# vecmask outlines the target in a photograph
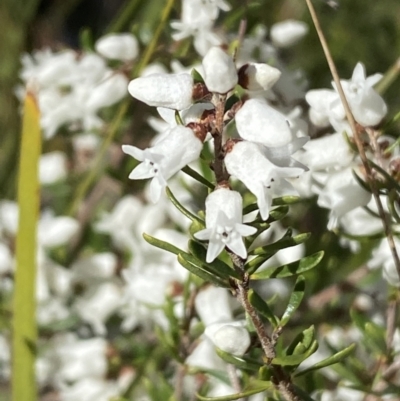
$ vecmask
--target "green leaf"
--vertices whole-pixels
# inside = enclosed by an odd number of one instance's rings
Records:
[[[365,316],[352,309],[350,312],[350,315],[354,323],[360,330],[364,335],[363,340],[365,344],[370,350],[379,354],[385,353],[386,351],[385,331],[384,328],[372,322]]]
[[[274,254],[278,251],[285,248],[293,246],[298,245],[305,242],[309,238],[311,234],[309,233],[303,233],[292,237],[286,235],[279,240],[274,243],[261,247],[256,248],[248,254],[251,255],[269,255]]]
[[[309,393],[305,391],[299,387],[295,385],[293,386],[296,394],[299,395],[301,400],[304,401],[315,401],[314,399],[310,397]]]
[[[204,185],[214,191],[215,185],[213,184],[205,178],[200,174],[194,170],[190,167],[189,166],[185,166],[181,171],[193,178],[195,180]]]
[[[185,125],[178,110],[175,110],[175,115],[174,113],[175,120],[178,126],[179,125]]]
[[[292,293],[290,297],[288,305],[284,313],[280,322],[280,326],[285,326],[289,321],[294,312],[297,310],[304,296],[305,286],[305,281],[304,277],[300,275],[297,279]]]
[[[229,279],[231,276],[239,280],[243,280],[240,274],[228,265],[219,259],[215,259],[213,262],[209,263],[205,262],[206,258],[206,254],[207,252],[205,248],[199,243],[193,240],[189,240],[188,247],[190,251],[198,260],[202,262],[202,266],[204,270],[207,270],[214,274],[215,274],[224,279]]]
[[[296,354],[279,356],[275,358],[272,360],[272,364],[276,365],[289,366],[293,366],[298,365],[305,360],[315,352],[318,348],[318,343],[315,339],[311,345],[306,352],[300,354]]]
[[[295,196],[282,196],[284,197],[275,198],[273,199],[272,206],[273,206],[292,205],[301,201],[301,197]]]
[[[156,247],[177,255],[181,254],[179,253],[184,253],[184,251],[167,242],[164,241],[151,236],[145,233],[143,233],[143,238],[150,244]]]
[[[282,205],[270,211],[270,213],[269,217],[266,221],[262,221],[260,216],[258,214],[258,218],[257,223],[261,224],[270,223],[280,220],[286,216],[290,208],[286,205]],[[245,215],[252,212],[256,210],[258,210],[258,204],[257,206],[256,202],[245,207],[243,211],[243,215]],[[256,226],[256,223],[252,225]]]
[[[315,328],[312,324],[310,327],[304,330],[295,337],[287,349],[286,352],[287,355],[291,355],[302,354],[308,350],[315,338]]]
[[[205,270],[201,267],[201,263],[191,255],[183,252],[178,255],[178,262],[185,268],[195,275],[199,277],[207,282],[210,282],[217,286],[228,288],[230,288],[230,284],[217,277]]]
[[[203,83],[204,85],[204,80],[201,74],[194,68],[193,68],[191,72],[191,75],[193,79],[194,83]]]
[[[40,113],[37,101],[36,95],[27,87],[23,108],[23,116],[18,178],[18,201],[19,213],[18,230],[16,240],[16,267],[13,300],[13,333],[12,350],[13,354],[12,375],[13,401],[36,401],[35,358],[35,350],[37,339],[36,308],[37,234],[37,223],[39,215],[40,201],[40,186],[38,178],[39,159],[41,152],[42,139],[40,123]]]
[[[248,397],[255,394],[260,393],[274,387],[273,386],[273,382],[268,381],[253,380],[240,393],[218,397],[206,397],[196,393],[197,398],[203,401],[227,401],[236,400]]]
[[[247,370],[253,372],[257,372],[263,364],[254,361],[250,361],[247,359],[233,355],[222,350],[218,348],[216,348],[216,352],[218,356],[226,362],[235,366],[241,369]]]
[[[167,186],[166,191],[167,195],[170,200],[173,204],[181,213],[192,221],[196,220],[201,222],[204,224],[199,217],[195,215],[185,208],[175,197],[169,188]]]
[[[270,278],[282,278],[300,274],[310,270],[319,264],[323,257],[324,253],[323,251],[319,251],[309,256],[303,258],[295,262],[289,263],[289,264],[276,267],[270,267],[258,273],[253,274],[249,277],[253,280],[262,280]]]
[[[315,364],[308,368],[303,370],[296,373],[295,374],[296,377],[303,375],[312,371],[318,370],[320,369],[340,362],[349,356],[354,350],[356,346],[355,342],[349,346],[335,354]]]
[[[250,303],[256,310],[259,314],[267,319],[272,325],[275,329],[277,327],[279,323],[277,318],[276,317],[272,312],[267,303],[256,293],[254,289],[250,289],[248,293],[248,298]]]

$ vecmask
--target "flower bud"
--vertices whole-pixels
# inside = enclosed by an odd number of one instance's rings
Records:
[[[204,78],[205,83],[209,91],[223,94],[228,92],[235,87],[238,81],[238,74],[233,59],[220,48],[218,47],[212,47],[207,53],[203,60]]]
[[[241,108],[235,115],[236,126],[239,134],[243,139],[254,142],[260,143],[268,147],[274,147],[287,145],[292,140],[292,135],[287,121],[284,115],[279,112],[260,99],[248,99]]]
[[[184,74],[155,74],[143,77],[136,78],[129,83],[128,90],[133,97],[145,103],[150,106],[159,107],[163,107],[178,110],[182,110],[188,108],[192,103],[193,79],[190,74],[182,73]]]
[[[307,24],[303,22],[289,19],[289,20],[274,24],[271,28],[271,32],[270,33],[273,44],[280,48],[289,47],[294,44],[307,34],[308,30]]]
[[[249,63],[251,64],[246,64],[241,67],[238,72],[239,78],[239,84],[244,88],[250,91],[264,91],[269,89],[276,83],[282,73],[277,69],[266,64],[260,63]]]
[[[111,74],[113,75],[106,76],[104,80],[98,85],[94,89],[91,93],[87,101],[87,106],[89,110],[96,111],[101,108],[110,106],[116,103],[123,98],[126,94],[126,90],[128,82],[126,77],[121,74]]]
[[[39,180],[42,185],[49,185],[61,180],[65,179],[67,175],[67,158],[65,153],[59,151],[55,151],[44,154],[40,157],[39,170]]]
[[[114,59],[123,61],[127,61],[132,60],[136,58],[138,54],[138,45],[137,40],[132,34],[128,33],[124,33],[122,34],[113,34],[107,35],[101,38],[96,42],[95,47],[96,50],[99,54],[108,59]]]
[[[211,326],[207,327],[205,334],[209,336],[214,345],[223,351],[224,351],[237,356],[241,356],[245,353],[248,348],[250,344],[250,337],[248,332],[243,326],[240,322],[231,322],[227,324],[221,323],[223,324],[218,323],[214,324],[216,330]]]

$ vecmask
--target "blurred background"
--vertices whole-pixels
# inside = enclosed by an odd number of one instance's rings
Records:
[[[149,42],[157,26],[165,0],[0,0],[0,127],[0,199],[15,199],[17,169],[20,133],[19,103],[15,95],[15,89],[19,82],[20,57],[23,53],[45,48],[57,50],[67,47],[78,49],[91,44],[98,38],[108,32],[132,31],[138,38],[143,47]],[[329,43],[341,77],[346,79],[350,78],[355,65],[360,61],[365,64],[368,76],[377,72],[384,73],[392,67],[400,57],[400,0],[367,1],[363,0],[341,0],[335,1],[315,0],[314,3]],[[246,18],[248,32],[261,23],[269,28],[274,23],[291,18],[307,22],[310,27],[309,35],[297,45],[287,50],[282,50],[282,57],[290,68],[303,70],[310,88],[329,88],[331,80],[329,70],[304,1],[294,0],[228,0],[233,10],[223,22],[228,31],[237,31],[241,19]],[[323,262],[326,274],[314,276],[314,293],[347,276],[354,267],[361,265],[367,254],[350,256],[350,252],[340,248],[338,237],[326,230],[327,211],[315,207],[314,201],[305,201],[295,207],[295,213],[290,217],[295,221],[290,224],[305,232],[312,230],[314,241],[308,244],[307,254],[323,249],[331,251],[332,258]],[[171,28],[167,25],[153,57],[168,64],[172,57],[180,60],[185,65],[190,65],[198,57],[190,46],[171,46]],[[400,111],[400,80],[396,79],[384,95],[389,107],[388,120]],[[58,140],[46,143],[44,151],[62,147],[66,142]],[[142,118],[139,122],[141,135],[150,135],[151,130]],[[338,308],[329,315],[334,319],[349,318]],[[180,14],[181,0],[176,0],[172,17],[178,19]],[[126,181],[126,169],[119,169],[120,180]],[[140,105],[133,112],[140,116]],[[126,127],[126,136],[132,127]],[[316,316],[312,316],[310,320],[315,321]]]

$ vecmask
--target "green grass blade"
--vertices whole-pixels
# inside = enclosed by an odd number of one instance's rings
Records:
[[[34,94],[28,91],[25,99],[19,167],[18,188],[19,222],[18,232],[16,240],[16,258],[17,266],[15,276],[15,282],[13,304],[13,346],[12,401],[35,401],[37,397],[35,374],[35,350],[37,339],[36,314],[36,229],[39,211],[40,199],[40,191],[38,177],[38,163],[41,151],[40,115]]]

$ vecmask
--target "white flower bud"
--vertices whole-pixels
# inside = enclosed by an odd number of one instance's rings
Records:
[[[38,227],[38,235],[39,241],[42,246],[51,248],[66,244],[78,231],[80,226],[77,220],[67,216],[54,217],[50,214],[46,214],[40,219]]]
[[[239,84],[244,88],[250,91],[264,91],[269,89],[277,82],[281,75],[281,72],[277,69],[267,64],[261,63],[252,63],[244,65],[240,68],[239,73]]]
[[[136,78],[129,83],[128,90],[133,97],[145,103],[150,106],[159,107],[163,107],[178,110],[182,110],[188,108],[192,103],[193,79],[190,74],[182,73],[184,74],[155,74],[143,77]]]
[[[250,344],[250,337],[248,331],[243,326],[242,322],[231,322],[229,323],[217,323],[212,326],[218,326],[214,328],[212,327],[207,327],[205,334],[209,337],[216,347],[220,348],[221,350],[237,356],[241,356],[245,353],[248,348]]]
[[[272,41],[275,46],[280,47],[289,47],[299,41],[302,37],[306,35],[308,31],[308,27],[306,23],[290,19],[288,20],[274,24],[271,28],[270,32]]]
[[[243,139],[254,142],[260,143],[268,147],[274,147],[287,145],[292,139],[292,134],[285,116],[260,99],[248,99],[241,108],[235,115],[236,126],[239,134]]]
[[[195,305],[196,311],[204,325],[207,326],[217,322],[226,321],[231,321],[233,317],[232,310],[229,300],[229,293],[225,288],[207,287],[207,288],[199,292],[195,299]]]
[[[89,97],[86,104],[87,108],[92,111],[96,111],[101,108],[110,106],[116,103],[122,99],[126,95],[128,82],[127,78],[123,75],[117,73],[106,76],[102,82],[94,88]]]
[[[132,60],[136,58],[138,54],[138,43],[136,38],[132,34],[128,33],[121,34],[113,34],[107,35],[101,38],[96,42],[95,47],[96,51],[105,58],[126,61]]]
[[[212,47],[207,53],[202,62],[204,73],[204,81],[209,91],[223,94],[228,92],[234,88],[238,81],[238,74],[232,57],[227,54],[219,47]]]
[[[42,185],[49,185],[62,180],[66,178],[67,174],[67,159],[66,155],[62,152],[58,151],[54,151],[45,154],[40,157],[39,170],[39,180]]]

